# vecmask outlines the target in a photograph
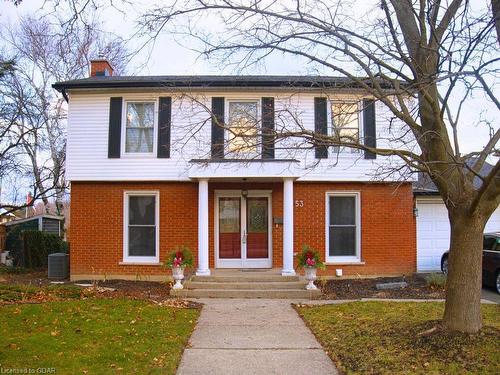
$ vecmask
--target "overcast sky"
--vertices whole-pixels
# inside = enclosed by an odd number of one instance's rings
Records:
[[[163,35],[158,38],[155,46],[150,52],[144,51],[132,60],[128,68],[128,73],[138,75],[201,74],[233,74],[237,72],[219,66],[215,66],[202,59],[198,58],[197,54],[186,47],[187,42],[182,42],[184,46],[179,45],[171,36]],[[470,101],[462,117],[460,133],[462,152],[468,152],[478,150],[488,141],[488,129],[484,126],[478,127],[469,124],[476,122],[478,112],[483,110],[496,111],[494,115],[494,128],[500,128],[498,111],[492,109],[481,95]],[[103,27],[107,31],[128,39],[134,32],[134,21],[137,15],[135,9],[145,10],[148,4],[152,4],[156,1],[142,0],[142,6],[135,0],[133,8],[126,8],[126,14],[110,9],[99,12]],[[289,56],[280,55],[267,59],[264,65],[252,71],[244,72],[248,74],[307,74],[311,72],[302,60]],[[15,7],[11,2],[2,2],[0,14],[0,22],[4,23],[8,22],[15,24],[22,15],[28,14],[39,13],[44,0],[25,0],[19,7]],[[362,7],[363,2],[356,2],[357,6]],[[207,19],[207,27],[210,27],[211,20]],[[132,40],[131,48],[137,47]],[[332,71],[326,74],[335,75]],[[46,7],[43,12],[49,11]]]

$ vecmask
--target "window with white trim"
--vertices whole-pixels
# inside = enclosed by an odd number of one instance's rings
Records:
[[[155,125],[155,102],[151,102],[127,101],[126,103],[124,145],[124,152],[128,154],[152,154],[154,151]]]
[[[327,260],[333,262],[360,262],[360,200],[359,193],[355,192],[334,192],[332,193],[327,193],[327,205],[326,209],[327,213],[326,244],[327,244],[326,255]]]
[[[159,194],[156,192],[125,192],[124,235],[124,262],[159,262],[158,242],[159,234]]]
[[[355,101],[344,102],[336,101],[332,101],[330,110],[331,116],[331,123],[329,131],[330,135],[334,137],[340,142],[353,143],[359,143],[360,139],[360,116],[360,103]],[[345,147],[341,147],[340,151],[359,152],[359,149]],[[339,152],[339,147],[334,147],[334,151]]]
[[[257,155],[259,151],[258,132],[259,100],[250,100],[232,101],[228,101],[228,128],[226,132],[227,151],[234,156],[248,156]]]

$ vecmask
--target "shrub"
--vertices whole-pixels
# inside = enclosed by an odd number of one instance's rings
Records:
[[[57,235],[45,232],[37,231],[26,231],[22,233],[23,243],[23,254],[24,266],[28,268],[37,268],[46,267],[48,262],[48,255],[54,253],[63,252],[67,253],[67,247],[62,239]]]
[[[446,284],[446,275],[445,275],[441,273],[432,273],[434,274],[429,275],[425,278],[427,286],[432,289],[444,289],[444,288]]]
[[[185,246],[181,246],[173,250],[169,255],[166,263],[167,267],[179,266],[184,268],[188,268],[194,266],[194,261],[192,253],[189,248]]]
[[[321,261],[319,253],[317,250],[313,249],[307,245],[303,245],[302,251],[298,257],[298,267],[312,267],[320,269],[324,269],[325,267],[324,263]]]

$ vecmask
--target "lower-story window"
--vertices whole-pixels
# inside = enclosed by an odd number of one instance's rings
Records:
[[[158,192],[137,192],[125,192],[124,215],[124,262],[144,263],[149,262],[157,263],[159,260],[158,241],[159,235],[158,231],[159,225],[159,196]]]
[[[330,262],[360,262],[360,196],[358,192],[332,192],[327,194],[326,205],[327,218],[326,237],[326,259]]]

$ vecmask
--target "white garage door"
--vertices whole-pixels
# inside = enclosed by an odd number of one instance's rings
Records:
[[[417,219],[417,270],[421,271],[440,270],[440,262],[442,254],[449,249],[450,235],[450,226],[445,205],[442,201],[437,199],[431,200],[417,199],[418,216]],[[500,207],[493,214],[486,226],[485,232],[500,231]]]

